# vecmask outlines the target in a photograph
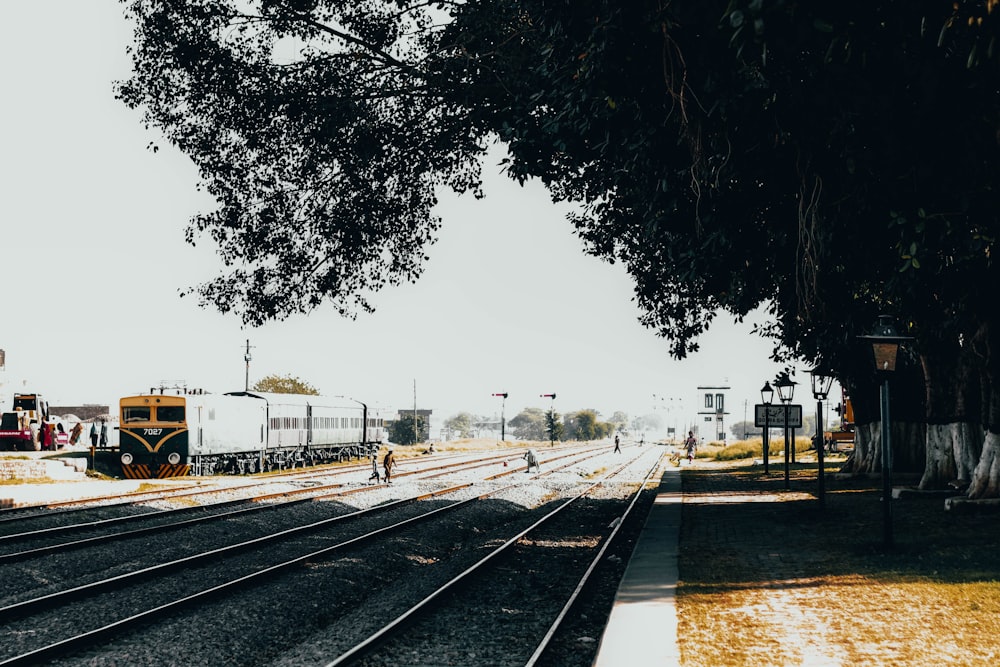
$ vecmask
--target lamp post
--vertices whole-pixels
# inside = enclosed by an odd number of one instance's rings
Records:
[[[764,473],[766,476],[769,472],[769,409],[773,399],[774,391],[769,382],[765,382],[765,384],[760,391],[761,395],[762,403],[765,407],[764,409],[765,421],[763,435],[763,455]]]
[[[789,406],[793,397],[795,384],[786,373],[776,379],[775,386],[778,392],[779,398],[783,404],[785,449],[784,454],[785,464],[784,468],[785,486],[786,490],[790,489],[790,481],[789,460],[790,448],[794,445],[790,443],[789,434]]]
[[[505,440],[505,401],[508,396],[508,392],[504,392],[500,393],[493,393],[492,396],[497,397],[502,397],[501,425],[501,441],[504,442]]]
[[[890,374],[895,371],[898,350],[901,343],[914,340],[912,337],[900,336],[894,326],[890,315],[879,315],[879,321],[871,335],[858,337],[872,344],[876,371],[881,374],[882,380],[880,398],[882,478],[883,488],[882,492],[883,512],[883,543],[886,548],[891,548],[893,544],[892,516],[891,503],[892,498],[891,479],[892,459],[890,418],[889,383]]]
[[[824,440],[824,435],[822,413],[823,402],[828,396],[833,379],[831,374],[816,366],[811,372],[812,393],[817,401],[816,416],[816,443],[818,467],[818,498],[821,509],[825,506]]]

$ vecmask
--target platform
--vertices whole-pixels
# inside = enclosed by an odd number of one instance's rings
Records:
[[[682,496],[680,468],[668,465],[663,470],[659,489],[618,589],[611,613],[599,646],[595,667],[641,666],[672,667],[680,664],[675,597],[678,575],[679,536]]]

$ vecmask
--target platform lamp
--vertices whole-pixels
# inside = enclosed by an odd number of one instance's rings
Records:
[[[791,381],[787,373],[783,373],[780,377],[776,379],[775,386],[783,406],[785,449],[784,454],[785,464],[784,468],[785,486],[786,490],[790,489],[790,479],[789,462],[790,448],[794,447],[793,443],[790,443],[789,432],[789,406],[794,396],[795,382]]]
[[[813,397],[817,400],[816,417],[816,444],[818,468],[818,499],[821,509],[825,506],[824,438],[822,410],[823,402],[827,399],[833,380],[832,374],[818,366],[810,372]]]
[[[763,447],[763,462],[765,475],[769,474],[769,428],[770,430],[769,419],[770,408],[774,395],[774,391],[769,382],[765,382],[765,384],[760,391],[762,403],[764,406],[764,424],[763,439],[762,443]]]
[[[879,315],[879,321],[871,335],[857,337],[861,340],[869,342],[872,346],[876,370],[882,377],[880,394],[881,442],[883,497],[883,543],[886,548],[891,548],[893,544],[892,513],[891,507],[892,493],[891,483],[892,463],[889,381],[890,374],[895,371],[898,352],[900,344],[915,339],[907,336],[900,336],[893,324],[893,318],[889,315]]]

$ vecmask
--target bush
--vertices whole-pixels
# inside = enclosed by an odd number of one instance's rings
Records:
[[[706,457],[719,461],[727,461],[763,457],[763,443],[761,438],[752,438],[747,440],[737,441],[727,446],[719,448],[714,452],[706,452]],[[769,442],[769,457],[781,456],[784,451],[784,438],[772,438]],[[795,442],[795,453],[808,451],[811,445],[810,437],[796,437]]]

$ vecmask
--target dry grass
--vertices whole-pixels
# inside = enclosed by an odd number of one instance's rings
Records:
[[[901,667],[933,665],[991,665],[1000,663],[1000,534],[997,516],[946,513],[941,496],[910,497],[893,502],[893,550],[883,548],[883,518],[877,479],[827,480],[826,509],[821,511],[815,498],[816,466],[801,463],[792,473],[791,490],[784,490],[783,470],[776,466],[766,480],[758,467],[701,463],[683,473],[685,497],[681,531],[680,582],[678,590],[679,637],[683,666],[892,665]]]

